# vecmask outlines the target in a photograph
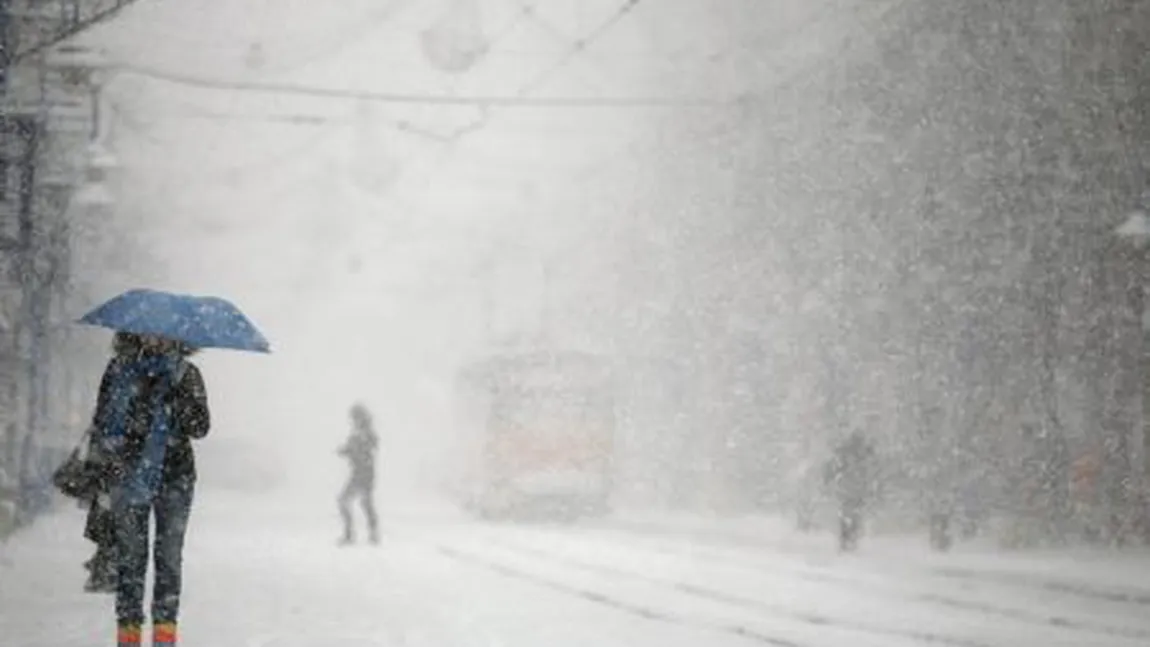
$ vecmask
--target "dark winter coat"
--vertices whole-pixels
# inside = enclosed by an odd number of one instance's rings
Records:
[[[351,467],[351,481],[368,487],[374,483],[375,469],[375,453],[377,449],[378,441],[374,431],[365,429],[353,433],[345,444],[340,448],[339,453],[348,459]]]
[[[210,416],[203,377],[196,365],[185,361],[185,370],[180,380],[169,393],[165,405],[170,409],[172,434],[169,439],[163,466],[163,485],[191,485],[196,479],[195,460],[191,440],[206,437],[210,428]],[[145,404],[150,398],[138,397],[132,402],[122,455],[109,462],[110,469],[106,475],[104,491],[109,491],[117,478],[138,461],[151,426],[151,409]],[[129,360],[115,356],[108,364],[101,382],[94,421],[96,428],[102,431],[107,427],[110,392],[117,373]],[[142,385],[143,395],[156,386],[155,381]]]
[[[194,364],[185,361],[186,368],[181,380],[169,394],[173,432],[165,457],[163,472],[164,486],[189,487],[196,479],[195,460],[191,440],[205,437],[210,429],[210,416],[202,374]],[[147,407],[133,403],[130,419],[125,455],[122,459],[129,466],[139,457],[147,431],[150,427],[150,412]],[[100,545],[110,545],[113,535],[113,524],[110,511],[95,500],[90,503],[84,534],[86,538]],[[127,360],[115,356],[108,364],[101,382],[94,421],[97,428],[101,430],[107,416],[107,405],[114,376]],[[123,464],[118,465],[104,457],[108,461],[102,477],[101,493],[107,494],[125,469]],[[94,433],[89,450],[90,456],[99,456],[99,440]],[[138,402],[146,402],[146,398],[137,398]]]

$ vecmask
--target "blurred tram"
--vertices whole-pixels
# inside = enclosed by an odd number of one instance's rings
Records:
[[[605,514],[610,508],[616,429],[614,385],[610,365],[603,357],[572,351],[534,350],[493,354],[466,365],[458,374],[457,391],[461,427],[466,430],[468,453],[464,505],[473,512],[487,519],[534,518],[572,520],[584,516]]]

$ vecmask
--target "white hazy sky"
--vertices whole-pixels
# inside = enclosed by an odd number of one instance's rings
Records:
[[[557,301],[579,302],[587,312],[602,312],[612,304],[608,269],[615,262],[612,228],[625,219],[656,160],[652,125],[667,122],[667,111],[644,109],[497,108],[486,126],[454,147],[395,127],[402,120],[432,132],[449,133],[479,116],[475,108],[375,103],[193,87],[155,77],[165,75],[401,93],[510,95],[565,57],[572,46],[625,4],[624,0],[345,0],[327,4],[307,0],[145,0],[87,37],[122,67],[106,85],[112,113],[109,143],[123,163],[119,197],[125,209],[146,215],[145,235],[167,264],[166,287],[233,298],[265,329],[277,352],[269,358],[212,352],[204,358],[217,416],[217,437],[203,449],[218,465],[248,461],[246,450],[269,452],[263,466],[287,466],[293,475],[320,473],[326,498],[342,467],[330,452],[345,431],[345,409],[354,398],[374,406],[399,479],[403,470],[428,474],[451,422],[448,379],[458,362],[484,340],[479,295],[489,287],[496,290],[494,321],[499,331],[533,330],[541,316],[540,255],[562,258],[554,277]],[[775,21],[732,21],[760,0],[660,0],[642,2],[533,90],[533,96],[729,96],[792,72],[842,25],[820,20],[844,2],[775,1]],[[431,67],[420,46],[420,33],[436,24],[480,32],[492,48],[472,69],[458,75]],[[577,322],[561,334],[593,338],[586,321],[565,316],[559,302],[555,322]],[[308,114],[315,123],[288,124],[259,117]],[[534,3],[536,19],[520,13]],[[483,279],[494,259],[493,279]],[[448,16],[474,19],[443,23]],[[310,476],[292,480],[310,486]]]

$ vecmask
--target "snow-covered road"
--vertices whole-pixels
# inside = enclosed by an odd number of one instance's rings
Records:
[[[481,525],[447,515],[411,514],[393,516],[382,546],[339,549],[332,542],[334,522],[318,514],[312,523],[289,518],[272,508],[207,501],[197,511],[186,557],[186,596],[182,628],[184,645],[222,647],[421,646],[706,645],[790,645],[820,647],[943,645],[979,647],[1130,646],[1150,644],[1150,580],[1139,586],[1148,561],[1126,560],[1127,575],[1091,576],[1114,566],[1109,561],[1086,569],[1063,568],[1051,557],[1045,570],[1003,561],[999,569],[958,556],[947,562],[879,551],[844,558],[818,546],[807,549],[691,539],[679,533],[637,532],[609,526],[574,528]],[[7,647],[65,647],[110,644],[112,629],[110,598],[81,594],[81,567],[89,546],[79,539],[81,514],[68,512],[42,521],[4,547],[0,576],[0,643]]]

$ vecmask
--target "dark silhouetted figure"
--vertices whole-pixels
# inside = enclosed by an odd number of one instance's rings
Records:
[[[107,575],[113,575],[118,644],[125,647],[139,646],[145,617],[144,594],[149,561],[154,562],[151,613],[154,646],[175,647],[182,586],[182,560],[185,535],[193,503],[196,475],[192,441],[207,436],[211,425],[203,377],[188,359],[196,350],[170,339],[117,333],[116,352],[107,365],[100,387],[94,423],[103,469],[103,484],[98,488],[107,502],[93,501],[86,535],[98,544],[98,554],[90,564],[90,590],[107,589]],[[150,524],[154,520],[154,540],[150,541]],[[115,565],[109,574],[108,563]]]
[[[354,527],[351,509],[352,502],[358,498],[363,508],[369,531],[369,538],[372,543],[379,543],[378,520],[374,502],[375,470],[375,456],[378,445],[378,440],[369,411],[361,404],[355,404],[350,411],[352,430],[348,439],[338,452],[350,462],[350,477],[338,500],[340,514],[343,521],[344,531],[340,544],[345,545],[353,543],[355,539]]]
[[[839,504],[839,521],[838,542],[841,550],[850,551],[857,548],[862,529],[864,510],[876,485],[875,450],[861,431],[854,431],[836,449],[832,457],[825,467],[824,480]]]
[[[934,512],[930,515],[929,526],[929,542],[932,549],[942,552],[948,551],[953,545],[953,537],[951,525],[952,517],[952,512],[948,509]]]

